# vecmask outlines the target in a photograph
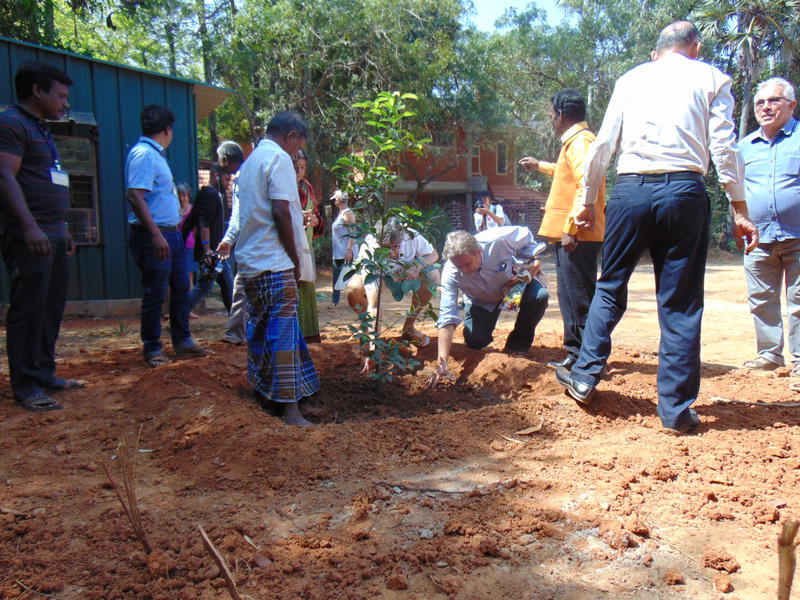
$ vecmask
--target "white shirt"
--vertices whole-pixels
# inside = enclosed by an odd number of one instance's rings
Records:
[[[731,78],[711,65],[673,52],[657,60],[637,66],[618,79],[595,142],[589,147],[585,172],[586,205],[594,202],[612,156],[618,154],[617,173],[661,173],[681,171],[691,171],[706,175],[711,158],[716,166],[720,181],[730,201],[744,201],[743,162],[736,145],[732,115],[734,102],[731,92]]]
[[[341,260],[345,259],[347,249],[350,238],[349,236],[355,228],[354,223],[346,223],[345,216],[353,211],[349,208],[345,206],[339,213],[331,226],[332,250],[332,258],[336,260]],[[358,245],[354,243],[351,249],[354,255],[358,255]]]
[[[268,139],[263,139],[241,167],[238,181],[239,195],[239,232],[235,250],[239,271],[243,277],[254,277],[266,271],[276,272],[294,269],[294,265],[279,239],[272,213],[272,202],[289,202],[295,244],[300,263],[301,281],[314,281],[314,271],[307,239],[303,226],[303,220],[294,168],[291,157],[276,143]]]
[[[407,233],[404,233],[399,249],[397,260],[401,265],[408,265],[416,259],[432,253],[436,250],[421,234],[410,228]],[[367,252],[373,252],[380,246],[377,240],[372,234],[368,234],[360,248],[358,259],[367,259]]]
[[[490,204],[489,210],[493,214],[501,218],[501,223],[499,224],[494,221],[490,216],[481,214],[477,212],[474,213],[474,221],[476,232],[479,232],[490,228],[510,225],[501,205],[499,204]],[[485,221],[485,227],[483,226]]]
[[[239,204],[238,197],[239,193],[238,184],[239,170],[233,177],[231,213],[228,225],[221,242],[227,243],[233,246],[237,239],[239,231]]]

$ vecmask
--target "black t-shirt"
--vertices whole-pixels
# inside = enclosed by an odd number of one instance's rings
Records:
[[[50,169],[55,167],[58,156],[50,134],[45,125],[34,116],[15,105],[0,113],[0,151],[21,158],[21,164],[16,178],[21,188],[28,207],[37,223],[44,232],[66,232],[65,220],[70,203],[70,195],[69,188],[52,182]],[[0,202],[0,225],[15,227],[19,225],[15,218],[7,209],[4,202]]]

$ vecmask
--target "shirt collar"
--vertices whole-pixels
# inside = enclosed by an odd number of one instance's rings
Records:
[[[797,128],[798,121],[794,117],[790,117],[789,119],[779,131],[782,132],[784,137],[790,136]],[[760,140],[764,141],[768,141],[766,137],[763,134],[763,133],[760,127],[755,135],[751,141],[754,142]]]
[[[142,135],[144,136],[140,136],[139,141],[147,144],[151,146],[159,152],[162,156],[165,155],[165,148],[153,139],[147,136]]]
[[[584,121],[576,123],[572,126],[561,136],[560,140],[562,144],[567,141],[581,130],[588,129],[588,123]]]
[[[13,105],[24,115],[33,120],[45,126],[45,121],[32,113],[19,104]]]

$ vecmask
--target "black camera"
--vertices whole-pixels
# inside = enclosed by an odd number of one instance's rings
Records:
[[[202,282],[206,282],[215,280],[217,276],[222,270],[223,266],[221,261],[215,252],[205,255],[199,264],[199,280]]]

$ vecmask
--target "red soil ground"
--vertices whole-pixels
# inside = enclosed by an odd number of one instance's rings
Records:
[[[696,406],[703,422],[697,436],[674,437],[661,430],[655,410],[657,331],[650,272],[644,267],[633,280],[629,313],[618,327],[608,373],[595,403],[586,411],[565,396],[545,362],[562,357],[557,303],[553,300],[528,357],[510,357],[499,352],[510,326],[505,316],[492,348],[478,353],[456,343],[451,363],[457,383],[424,391],[425,372],[435,358],[435,343],[417,352],[424,368],[381,388],[359,376],[360,360],[344,326],[352,318],[346,309],[321,307],[324,342],[311,348],[324,388],[304,409],[320,426],[304,429],[287,426],[253,402],[244,375],[244,349],[217,343],[224,317],[211,314],[194,323],[196,337],[216,354],[151,370],[141,361],[136,318],[111,321],[67,320],[59,343],[60,375],[87,380],[87,388],[61,394],[67,410],[35,416],[14,406],[3,375],[0,408],[0,598],[212,600],[229,598],[225,583],[202,544],[196,525],[202,525],[229,565],[242,597],[254,600],[333,599],[501,600],[546,599],[774,598],[777,585],[776,539],[783,519],[800,516],[800,415],[787,373],[750,373],[735,367],[755,352],[739,266],[709,268],[702,390]],[[104,462],[121,483],[119,443],[139,436],[133,476],[151,555],[144,553],[104,472]],[[730,405],[719,397],[753,403]]]

